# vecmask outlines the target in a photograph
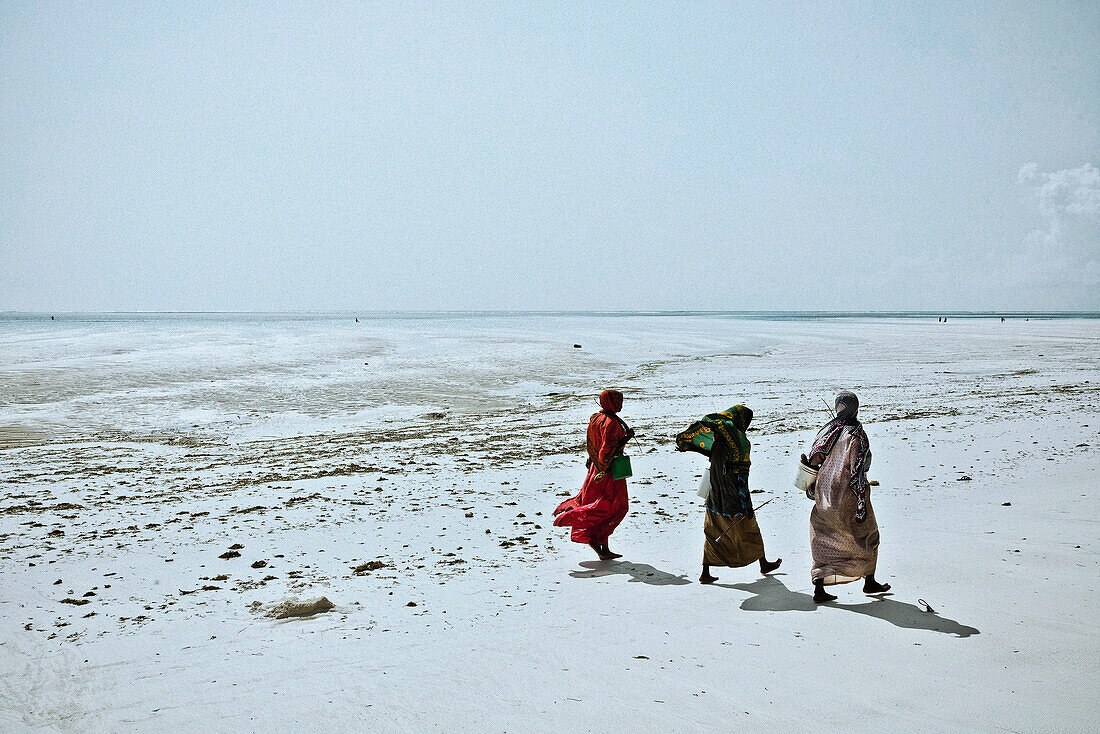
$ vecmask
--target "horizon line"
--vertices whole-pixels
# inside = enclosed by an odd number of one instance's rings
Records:
[[[737,314],[849,316],[857,315],[970,316],[1100,316],[1100,310],[927,310],[923,309],[903,310],[868,309],[819,310],[815,309],[632,309],[371,309],[343,309],[220,310],[61,310],[57,311],[10,309],[0,310],[0,316],[119,315],[343,315],[349,316],[378,314],[387,315],[722,315]]]

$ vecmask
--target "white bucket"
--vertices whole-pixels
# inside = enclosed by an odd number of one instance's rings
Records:
[[[798,489],[804,491],[810,488],[815,483],[819,471],[808,466],[800,461],[799,468],[794,481],[794,486]]]
[[[710,493],[711,487],[709,467],[704,470],[701,481],[697,490],[697,495],[705,500],[708,499]]]

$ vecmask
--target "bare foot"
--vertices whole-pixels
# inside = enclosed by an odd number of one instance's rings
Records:
[[[863,590],[865,594],[873,594],[884,593],[890,590],[891,586],[889,583],[883,584],[876,581],[872,578],[867,578]]]
[[[699,579],[700,583],[705,584],[711,584],[718,580],[718,578],[710,574],[708,570],[704,570],[702,574]]]
[[[619,554],[611,551],[608,545],[604,544],[602,547],[604,554],[607,558],[605,559],[614,559],[621,558],[623,554]]]
[[[813,599],[815,603],[822,603],[836,600],[837,596],[830,594],[825,591],[823,586],[815,586],[815,591]]]
[[[772,562],[767,561],[766,558],[761,558],[759,563],[760,567],[760,572],[765,575],[770,573],[779,568],[782,562],[781,557]]]
[[[611,560],[617,557],[616,555],[612,554],[602,546],[590,542],[589,545],[597,554],[600,560]]]

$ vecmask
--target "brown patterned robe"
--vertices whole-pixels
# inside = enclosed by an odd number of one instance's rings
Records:
[[[857,499],[851,488],[853,471],[858,462],[860,444],[854,427],[845,427],[822,464],[813,488],[815,504],[810,517],[813,565],[812,576],[814,581],[823,580],[826,585],[851,582],[875,572],[879,542],[879,530],[870,499],[870,491],[865,482],[867,517],[860,523],[855,519]]]

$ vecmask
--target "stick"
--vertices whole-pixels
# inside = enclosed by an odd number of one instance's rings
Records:
[[[822,400],[831,416],[835,418],[835,413],[833,410],[829,405],[826,400],[822,398]]]
[[[745,515],[742,515],[736,522],[720,534],[717,538],[712,540],[705,535],[705,538],[713,544],[716,544],[727,533],[734,528],[744,519]],[[754,516],[755,512],[775,499],[775,497],[769,499],[754,509]]]

